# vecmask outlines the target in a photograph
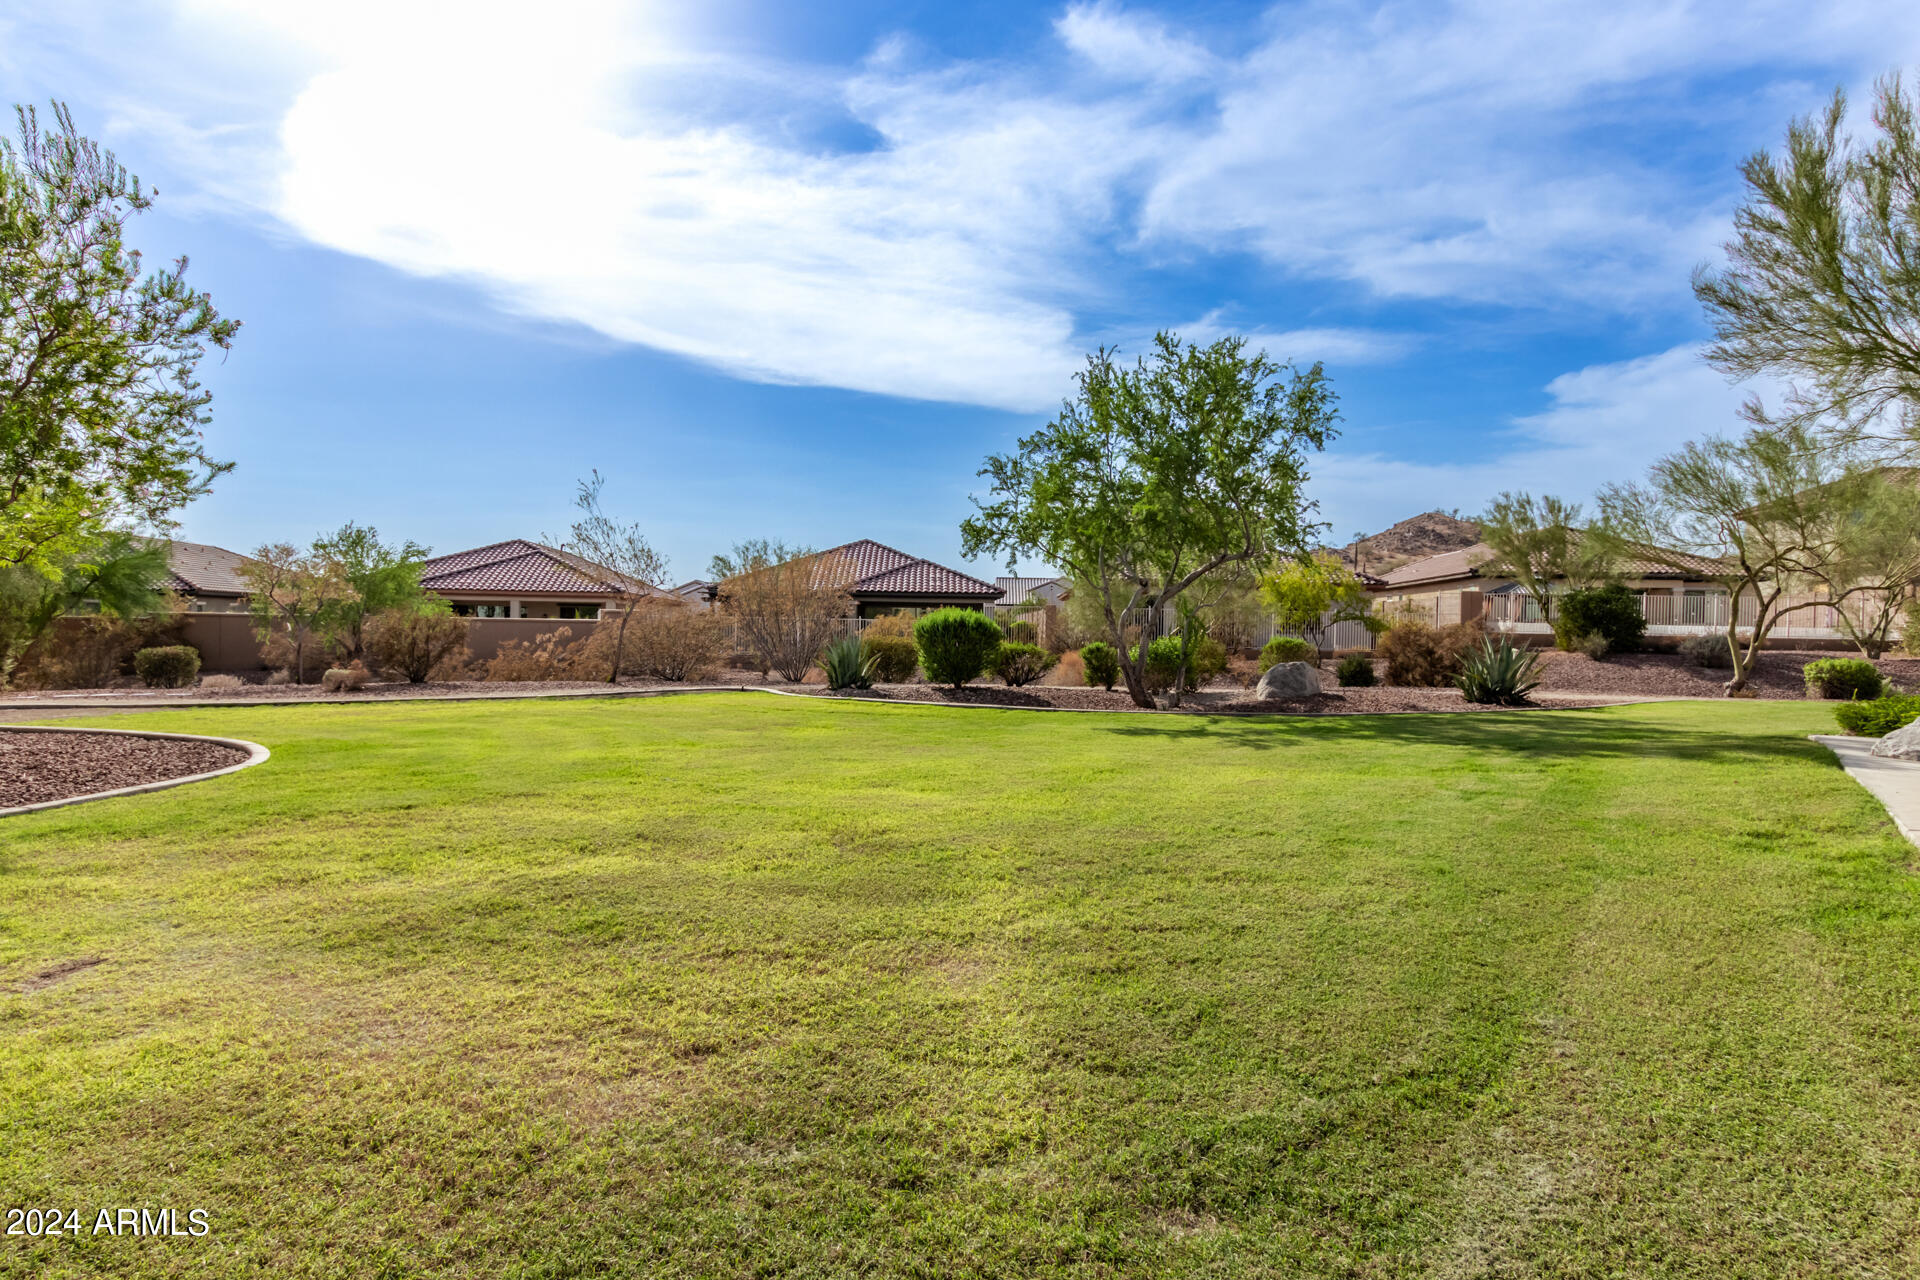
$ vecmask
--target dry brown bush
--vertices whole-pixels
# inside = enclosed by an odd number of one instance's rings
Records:
[[[868,620],[860,634],[863,638],[878,637],[896,637],[912,639],[914,618],[906,614],[902,613],[879,616]]]
[[[801,554],[772,564],[758,564],[725,579],[719,586],[719,598],[726,613],[737,628],[742,646],[757,654],[763,670],[777,670],[787,681],[802,682],[827,642],[837,633],[838,622],[854,612],[848,590],[855,577],[851,558],[843,554]]]
[[[219,692],[231,692],[245,688],[245,683],[240,677],[230,674],[215,674],[201,677],[198,688],[204,691]]]
[[[1464,622],[1438,628],[1423,622],[1409,620],[1396,623],[1378,639],[1373,655],[1386,663],[1386,684],[1403,686],[1436,687],[1448,685],[1459,674],[1468,651],[1481,643],[1486,634],[1479,622]]]
[[[725,620],[713,611],[674,601],[650,600],[635,606],[623,636],[618,628],[604,621],[567,656],[570,672],[577,678],[604,679],[613,665],[615,644],[621,645],[619,672],[678,682],[697,682],[711,679],[727,659],[731,631]]]
[[[375,614],[366,624],[365,648],[376,669],[418,684],[433,677],[436,671],[452,663],[464,667],[467,656],[467,622],[451,613],[428,613],[406,607]]]
[[[356,661],[346,668],[331,668],[324,672],[321,679],[322,688],[327,692],[339,692],[358,691],[367,683],[371,675],[357,660]]]
[[[181,644],[184,640],[184,620],[177,601],[169,598],[162,609],[144,617],[121,619],[101,615],[60,618],[24,655],[14,677],[22,688],[65,689],[106,687],[130,672],[132,655],[141,648]]]
[[[481,679],[490,682],[526,682],[555,681],[569,678],[566,672],[572,633],[571,628],[562,627],[553,632],[538,634],[534,641],[508,641],[501,644],[496,655],[481,666]]]

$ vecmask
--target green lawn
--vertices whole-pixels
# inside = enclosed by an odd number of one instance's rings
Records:
[[[0,1241],[4,1275],[541,1276],[1888,1276],[1920,1273],[1920,909],[1912,848],[1806,733],[1831,725],[1825,708],[1797,703],[1671,704],[1584,712],[1249,721],[908,709],[737,697],[174,711],[110,722],[243,736],[272,747],[269,764],[210,784],[0,822],[0,1197],[9,1205],[207,1209],[204,1240]],[[51,965],[96,956],[105,962],[34,991],[20,985]]]

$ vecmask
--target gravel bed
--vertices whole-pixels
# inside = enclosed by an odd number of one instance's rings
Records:
[[[11,808],[209,772],[245,762],[250,754],[243,749],[201,741],[93,733],[42,733],[0,729],[0,808]]]
[[[1723,668],[1703,668],[1676,654],[1649,653],[1614,655],[1599,662],[1580,654],[1549,650],[1543,655],[1541,692],[1600,694],[1619,696],[1669,696],[1722,697],[1731,672]],[[1806,697],[1802,667],[1815,659],[1856,657],[1852,652],[1767,650],[1762,652],[1747,687],[1760,699],[1802,699]],[[1902,689],[1920,689],[1920,658],[1883,658],[1875,664],[1885,676]]]

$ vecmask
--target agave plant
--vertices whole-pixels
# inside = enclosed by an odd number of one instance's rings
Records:
[[[869,652],[858,636],[847,636],[831,641],[825,648],[821,663],[829,689],[866,689],[872,686],[878,656]]]
[[[1525,703],[1528,694],[1540,684],[1540,657],[1532,652],[1516,648],[1504,637],[1496,644],[1490,636],[1477,652],[1470,652],[1465,659],[1462,672],[1455,681],[1468,701],[1481,704],[1518,705]]]

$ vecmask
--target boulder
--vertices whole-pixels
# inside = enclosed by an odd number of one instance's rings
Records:
[[[1916,721],[1881,738],[1871,749],[1872,756],[1920,762],[1920,721]]]
[[[1317,664],[1297,661],[1277,664],[1263,672],[1257,687],[1257,696],[1262,699],[1296,699],[1312,696],[1322,692]]]

